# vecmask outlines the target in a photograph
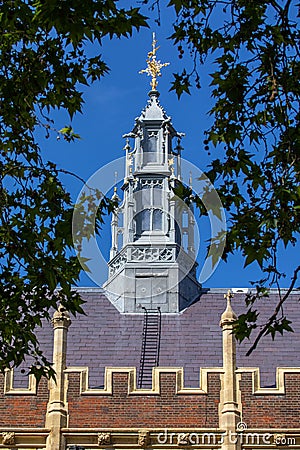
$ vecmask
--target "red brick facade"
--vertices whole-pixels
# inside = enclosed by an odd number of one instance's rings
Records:
[[[196,395],[190,394],[176,394],[176,383],[175,374],[162,373],[160,377],[160,394],[143,395],[137,394],[128,394],[128,374],[115,373],[113,377],[113,396],[80,395],[79,388],[79,374],[69,374],[68,406],[70,417],[69,425],[71,428],[84,427],[124,428],[129,427],[156,428],[167,427],[171,428],[178,427],[186,428],[203,427],[218,427],[218,411],[220,388],[219,374],[209,374],[209,393]]]
[[[165,428],[218,428],[219,420],[218,410],[220,401],[220,374],[214,373],[208,373],[208,394],[189,394],[176,393],[176,379],[174,373],[161,373],[160,378],[160,393],[147,395],[132,393],[128,393],[128,373],[113,373],[113,381],[112,394],[103,394],[99,395],[80,393],[80,373],[68,373],[68,384],[67,399],[70,428]],[[240,382],[240,386],[243,420],[249,428],[299,428],[300,380],[300,373],[285,373],[285,394],[254,394],[252,390],[252,373],[243,373]],[[37,394],[4,394],[4,376],[0,375],[0,427],[44,427],[48,400],[48,384],[46,380],[42,379],[38,386]]]
[[[242,374],[242,379],[240,383],[242,405],[243,409],[243,420],[249,428],[299,428],[299,415],[300,393],[300,369],[298,374],[285,373],[285,394],[252,394],[252,375],[248,373]]]
[[[4,395],[4,376],[0,374],[0,427],[29,427],[44,428],[45,424],[47,405],[49,397],[48,384],[47,380],[42,379],[38,386],[37,393],[36,395],[8,394]]]

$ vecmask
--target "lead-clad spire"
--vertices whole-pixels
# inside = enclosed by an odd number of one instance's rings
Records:
[[[157,42],[155,38],[155,33],[153,33],[152,47],[152,51],[148,52],[148,57],[146,61],[147,63],[147,68],[142,70],[139,72],[140,74],[145,73],[149,76],[153,77],[150,83],[150,84],[152,91],[156,91],[158,83],[157,78],[162,75],[161,74],[161,68],[168,66],[170,64],[169,62],[165,63],[161,63],[161,61],[156,59],[156,54],[160,46],[156,47]]]

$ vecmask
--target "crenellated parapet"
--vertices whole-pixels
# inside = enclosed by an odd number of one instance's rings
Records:
[[[237,371],[237,378],[239,379],[240,393],[240,400],[243,407],[242,414],[242,418],[249,428],[276,428],[297,429],[299,426],[299,410],[300,388],[300,368],[277,368],[276,375],[276,383],[274,387],[261,387],[260,382],[260,372],[258,368],[239,368]]]
[[[67,397],[69,416],[69,426],[73,428],[81,425],[97,427],[109,426],[114,422],[114,427],[125,428],[129,426],[146,428],[150,426],[158,427],[162,425],[167,427],[186,426],[192,425],[197,423],[203,427],[207,426],[206,417],[210,417],[211,426],[218,427],[218,407],[220,387],[220,368],[201,370],[201,385],[194,389],[185,388],[183,384],[183,369],[175,368],[161,368],[153,370],[153,381],[151,389],[137,389],[136,384],[136,368],[107,368],[105,376],[105,386],[101,389],[90,389],[87,382],[88,376],[88,369],[76,368],[67,369],[68,389]],[[99,415],[99,411],[105,413]]]
[[[129,375],[127,381],[128,394],[149,395],[156,394],[160,394],[160,379],[162,374],[173,374],[172,379],[175,375],[174,390],[175,394],[208,394],[208,381],[210,374],[219,374],[220,376],[225,373],[222,367],[200,368],[199,375],[199,387],[188,387],[184,385],[184,369],[176,367],[153,367],[153,381],[151,389],[145,389],[137,388],[136,377],[137,369],[134,367],[105,367],[104,386],[100,388],[89,386],[89,368],[77,366],[75,367],[68,367],[63,371],[66,376],[66,380],[70,379],[70,374],[79,374],[80,380],[80,395],[113,395],[113,375],[121,373]],[[296,385],[300,383],[300,368],[295,367],[277,368],[275,385],[271,387],[265,387],[261,385],[260,378],[260,369],[252,367],[239,367],[235,371],[239,385],[246,379],[250,388],[246,392],[256,397],[273,396],[284,396],[288,394],[292,383],[286,382],[293,379],[293,391],[295,391]],[[6,370],[4,375],[0,375],[1,383],[1,395],[9,398],[12,396],[41,396],[41,390],[48,392],[47,382],[43,383],[43,378],[39,385],[33,375],[29,375],[28,380],[28,387],[14,387],[14,369],[10,370]],[[239,388],[239,392],[243,389]]]
[[[150,389],[140,388],[137,387],[137,371],[135,367],[109,367],[105,368],[104,386],[101,388],[89,388],[89,371],[88,367],[70,367],[65,370],[68,380],[71,373],[76,373],[80,374],[80,395],[113,395],[114,390],[113,381],[117,374],[127,374],[127,380],[126,391],[128,395],[161,395],[161,377],[166,374],[170,374],[173,381],[174,394],[182,395],[191,394],[197,395],[202,394],[208,394],[208,379],[211,374],[218,374],[223,373],[223,369],[221,367],[213,368],[200,368],[199,383],[199,387],[192,388],[184,386],[184,368],[168,367],[153,367],[152,376],[152,386]]]
[[[158,367],[153,369],[153,379],[151,389],[143,389],[137,388],[137,380],[136,367],[110,367],[105,369],[104,386],[100,388],[89,387],[89,367],[69,367],[64,370],[64,398],[68,404],[70,400],[78,399],[78,411],[83,398],[99,398],[98,406],[101,407],[101,402],[104,397],[109,398],[112,405],[122,398],[140,398],[142,404],[146,399],[158,397],[165,399],[166,395],[170,395],[170,404],[165,400],[167,406],[172,407],[171,397],[175,397],[196,400],[201,403],[203,397],[207,403],[207,398],[213,399],[213,403],[220,403],[220,399],[224,394],[224,371],[222,367],[208,368],[201,368],[199,372],[199,386],[193,388],[184,386],[184,368],[166,367]],[[237,401],[241,406],[243,419],[249,408],[263,408],[266,417],[274,417],[279,416],[277,407],[284,408],[288,407],[288,413],[285,413],[286,419],[290,424],[297,422],[298,401],[300,394],[300,368],[277,368],[276,386],[267,388],[260,385],[260,373],[259,368],[246,368],[237,368],[235,375],[237,382]],[[46,416],[43,412],[49,397],[49,389],[47,383],[44,379],[37,385],[32,377],[29,378],[29,384],[27,388],[14,387],[13,378],[13,369],[1,376],[1,402],[6,405],[8,414],[2,414],[0,425],[11,422],[12,415],[17,423],[18,416],[24,418],[23,410],[28,410],[36,403],[34,416],[30,420],[30,412],[26,411],[27,423],[33,422],[39,409],[41,417]],[[260,414],[256,414],[256,425],[261,427],[264,423],[264,419],[260,424]]]

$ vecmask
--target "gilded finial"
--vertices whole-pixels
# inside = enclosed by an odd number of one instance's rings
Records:
[[[172,157],[168,159],[169,168],[171,172],[171,177],[174,178],[175,171],[174,166],[174,158],[172,155]]]
[[[160,59],[157,62],[156,58],[156,54],[159,47],[160,46],[156,47],[157,42],[155,38],[155,33],[153,33],[152,48],[152,52],[151,50],[148,54],[147,61],[147,68],[140,71],[139,72],[140,74],[145,73],[149,76],[153,77],[152,78],[151,83],[150,81],[151,88],[154,92],[156,90],[158,83],[157,78],[162,75],[161,74],[161,68],[167,66],[171,63],[161,63]]]
[[[172,155],[172,157],[168,159],[168,161],[169,165],[173,165],[174,163],[174,158]]]

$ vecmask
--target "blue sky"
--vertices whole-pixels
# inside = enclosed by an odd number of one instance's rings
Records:
[[[159,80],[160,101],[178,131],[186,132],[186,136],[183,140],[184,151],[182,156],[204,171],[216,153],[212,148],[211,155],[203,149],[204,130],[209,126],[210,120],[208,113],[211,103],[209,88],[209,74],[212,70],[210,63],[201,68],[201,90],[192,89],[192,96],[185,95],[179,100],[174,92],[169,92],[173,72],[180,71],[183,63],[188,66],[192,63],[187,57],[179,61],[177,48],[166,37],[171,34],[170,20],[162,15],[162,26],[158,27],[153,21],[153,28],[136,33],[129,39],[113,40],[105,39],[101,51],[103,58],[111,69],[110,73],[91,87],[83,87],[85,103],[82,114],[75,117],[72,123],[75,132],[80,134],[81,140],[70,144],[62,140],[57,141],[55,135],[42,143],[44,157],[57,163],[58,166],[75,173],[87,181],[97,169],[124,155],[123,148],[125,143],[122,135],[132,130],[135,119],[147,103],[150,78],[137,72],[146,67],[147,52],[151,50],[152,32],[154,30],[160,47],[157,58],[164,62],[170,62],[170,65],[162,70],[163,75]],[[205,287],[249,287],[249,281],[262,277],[256,265],[243,269],[243,259],[239,254],[229,258],[227,263],[221,262],[213,275],[205,282]],[[63,176],[63,182],[75,200],[82,187],[81,182],[70,176]],[[110,218],[103,229],[99,245],[104,255],[108,256],[110,237]],[[200,223],[201,247],[199,265],[203,264],[208,228],[204,218]],[[292,249],[286,255],[282,255],[282,265],[290,275],[298,253]],[[57,112],[55,116],[55,125],[59,129],[72,122],[64,112]],[[91,286],[95,285],[84,273],[80,282],[80,286]],[[105,265],[98,263],[105,282],[107,274]],[[289,276],[281,285],[288,286]],[[92,54],[93,48],[89,45],[88,49]],[[119,179],[124,175],[119,173]]]

